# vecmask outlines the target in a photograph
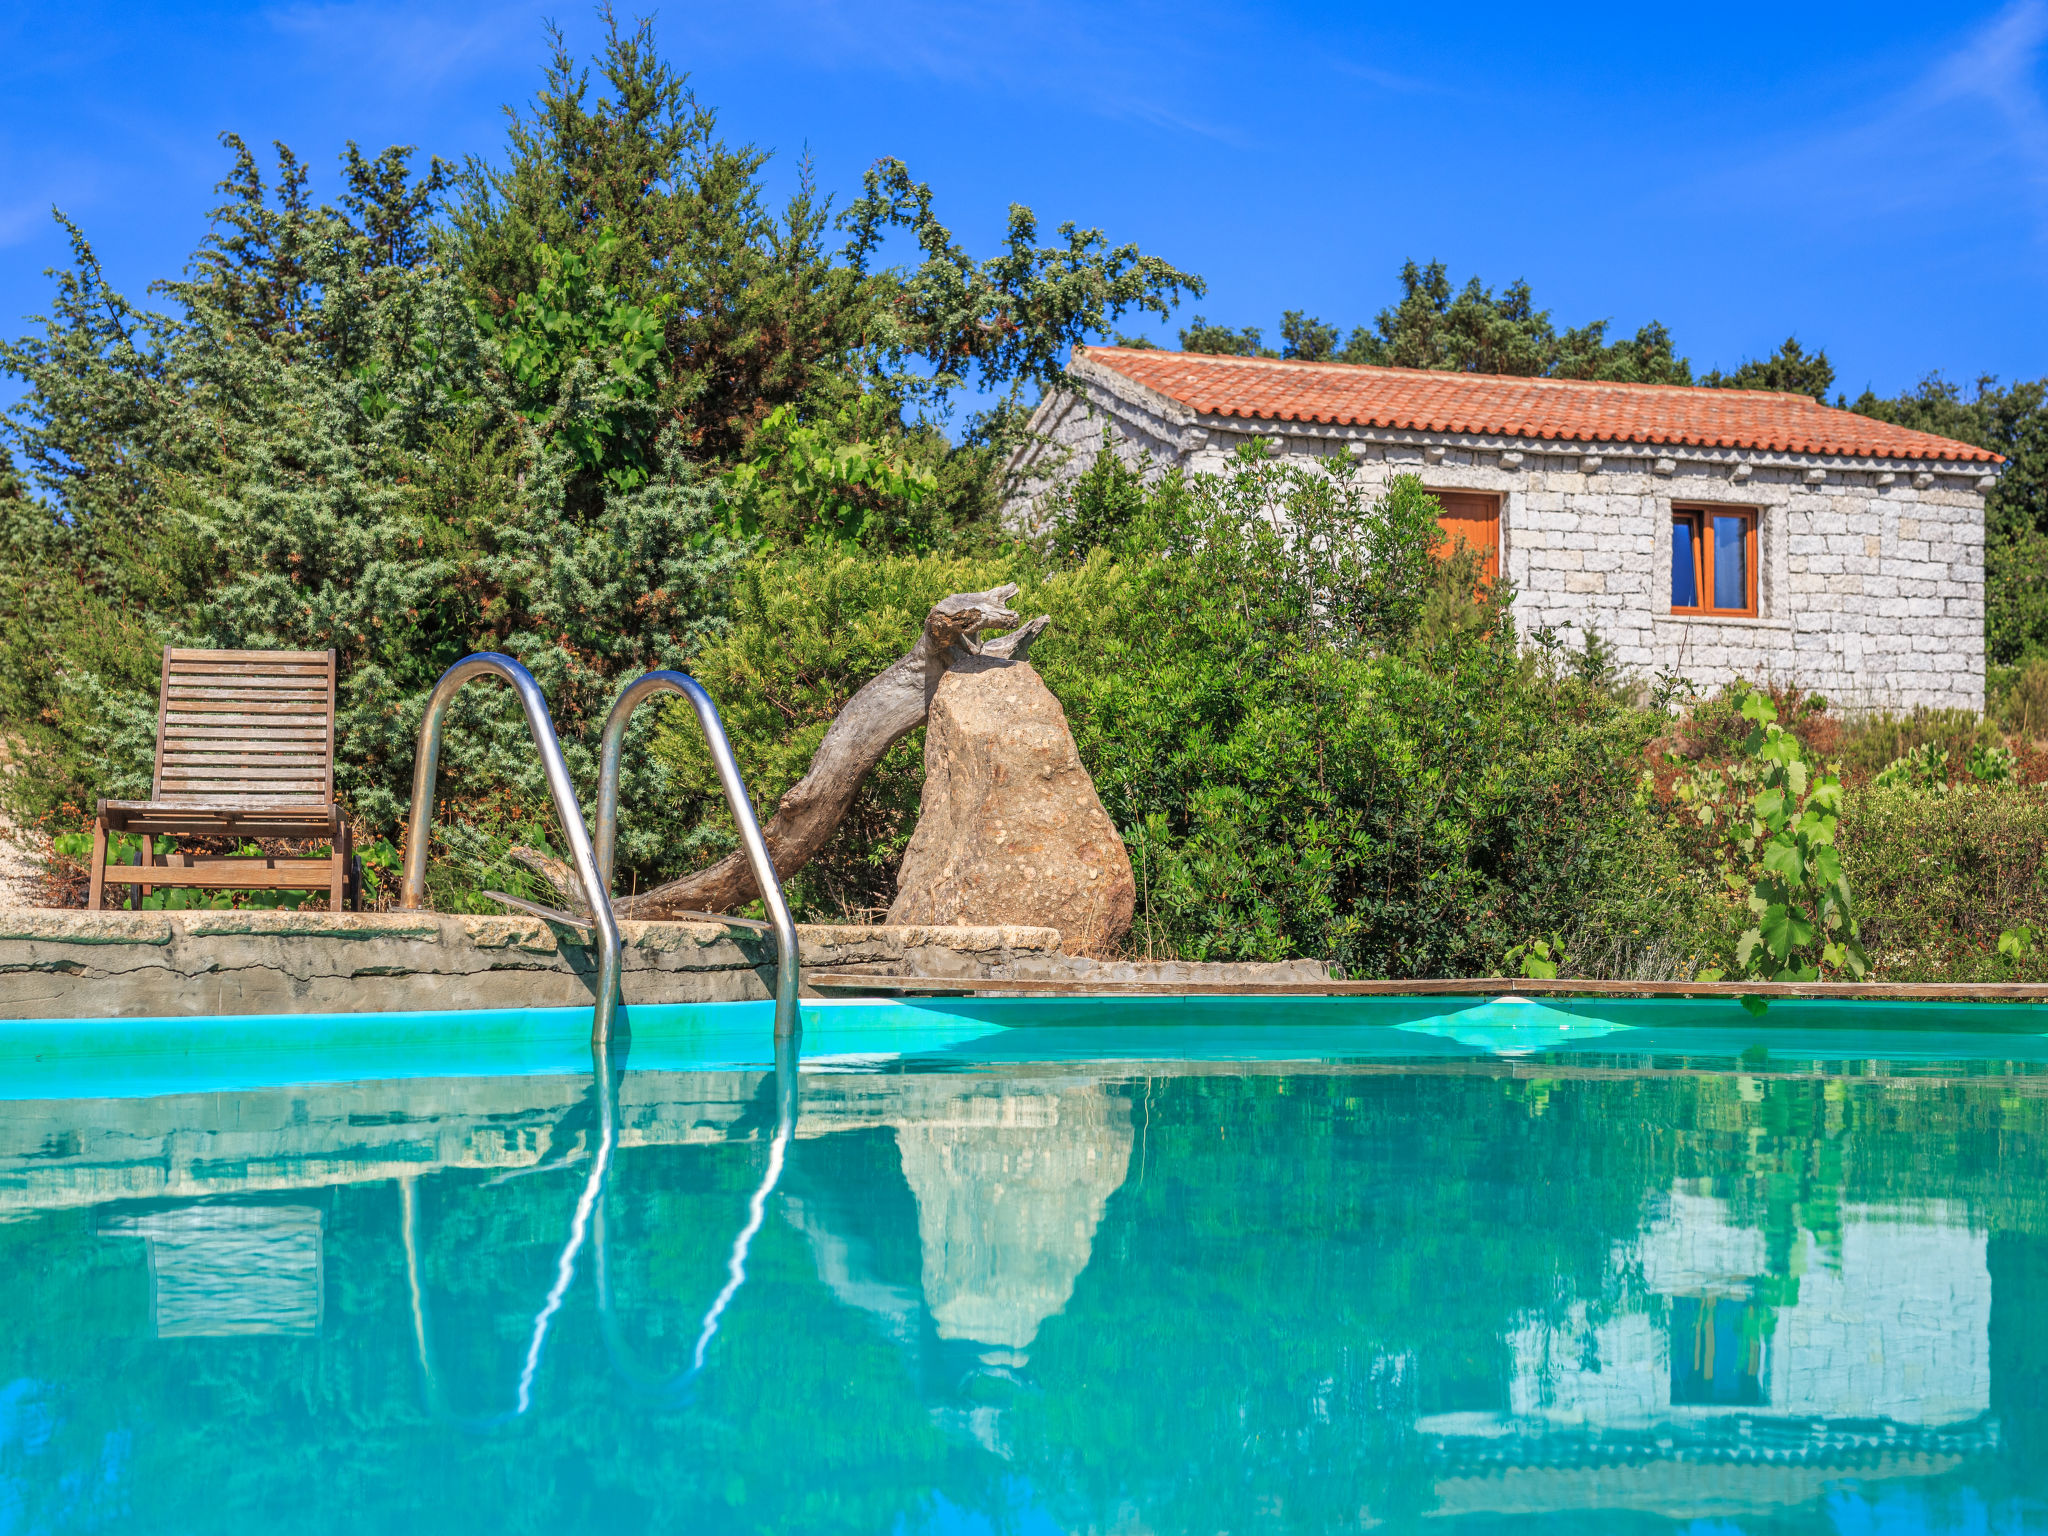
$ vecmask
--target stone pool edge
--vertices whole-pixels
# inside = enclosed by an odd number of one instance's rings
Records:
[[[258,911],[113,912],[42,909],[0,913],[0,1019],[179,1017],[352,1012],[404,1012],[589,1006],[593,995],[597,955],[581,931],[529,916]],[[1104,962],[1062,953],[1059,931],[1035,926],[798,925],[804,973],[939,980],[1192,981],[1239,984],[1312,982],[1327,975],[1321,964],[1197,966]],[[629,1005],[750,1001],[772,997],[774,950],[769,935],[710,922],[625,922],[623,996]]]

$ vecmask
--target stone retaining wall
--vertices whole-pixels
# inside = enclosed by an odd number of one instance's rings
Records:
[[[37,910],[0,913],[0,1018],[126,1017],[586,1006],[592,1002],[597,954],[579,932],[527,916],[447,916],[424,912],[344,914],[265,911],[151,913]],[[799,926],[803,968],[938,977],[996,977],[1066,973],[1057,930],[1019,927]],[[622,922],[625,945],[622,991],[628,1005],[766,999],[773,995],[773,937],[713,923]]]

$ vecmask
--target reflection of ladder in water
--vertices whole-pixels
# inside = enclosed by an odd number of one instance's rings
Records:
[[[542,690],[528,670],[513,657],[479,652],[451,666],[435,684],[420,728],[408,829],[402,907],[414,911],[424,906],[426,865],[443,719],[457,691],[472,678],[495,674],[510,683],[520,699],[591,913],[587,924],[577,915],[541,908],[541,916],[596,930],[601,963],[593,1022],[593,1041],[608,1041],[620,999],[622,940],[610,894],[623,735],[633,709],[657,693],[676,693],[690,701],[700,722],[752,871],[776,938],[775,1034],[778,1041],[795,1038],[798,1027],[798,947],[794,925],[758,823],[712,699],[691,677],[675,671],[652,671],[632,683],[615,702],[603,727],[595,846],[585,824]]]

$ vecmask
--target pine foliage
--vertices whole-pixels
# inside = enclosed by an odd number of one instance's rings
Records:
[[[172,311],[142,316],[105,288],[82,236],[43,337],[6,354],[31,387],[16,429],[51,501],[28,503],[5,566],[10,721],[26,728],[35,771],[19,777],[31,816],[149,788],[158,649],[165,643],[339,651],[338,787],[361,821],[390,831],[403,812],[424,696],[441,669],[474,649],[512,653],[542,681],[577,768],[589,777],[591,738],[621,674],[679,662],[714,620],[720,574],[740,556],[697,470],[676,456],[627,491],[597,481],[577,458],[575,425],[604,407],[587,382],[598,361],[566,355],[545,417],[523,416],[509,390],[502,345],[486,332],[457,275],[429,256],[435,238],[426,218],[440,168],[412,178],[402,150],[368,161],[350,146],[342,209],[311,205],[305,168],[282,148],[273,185],[246,144],[228,139],[234,158],[209,235],[182,280],[160,285]],[[524,726],[502,690],[469,692],[445,747],[444,783],[458,800],[536,809],[547,802]],[[37,577],[53,563],[75,575],[55,591]]]
[[[642,26],[612,25],[591,68],[578,65],[558,36],[535,102],[513,118],[503,159],[453,167],[402,148],[343,151],[334,203],[317,200],[309,166],[281,144],[270,166],[234,135],[209,233],[178,279],[154,285],[149,309],[111,289],[81,229],[36,332],[0,349],[0,367],[27,387],[0,427],[0,721],[16,765],[1,788],[16,815],[57,827],[77,825],[98,798],[148,790],[159,657],[167,643],[339,651],[338,790],[365,833],[398,830],[426,693],[441,669],[473,650],[500,650],[521,659],[545,689],[573,771],[588,792],[596,730],[625,679],[705,654],[734,609],[734,570],[763,539],[873,548],[940,549],[990,528],[1027,387],[1056,381],[1066,349],[1136,308],[1162,315],[1201,281],[1096,230],[1063,225],[1046,241],[1031,210],[1013,206],[1002,248],[978,260],[938,220],[932,195],[899,161],[879,161],[842,214],[802,170],[793,197],[771,210],[761,183],[767,152],[729,143]],[[444,737],[445,837],[475,859],[498,832],[545,838],[552,813],[522,719],[504,689],[467,689]],[[666,769],[637,749],[659,725],[657,706],[629,750],[620,856],[628,874],[673,875],[699,855],[700,830],[666,806]],[[949,443],[936,422],[968,382],[1000,396]]]

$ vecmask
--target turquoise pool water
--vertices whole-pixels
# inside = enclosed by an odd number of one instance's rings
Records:
[[[807,1008],[802,1071],[771,1061],[766,1005],[631,1010],[631,1039],[595,1068],[575,1012],[0,1024],[0,1533],[78,1531],[1053,1533],[1218,1531],[2007,1532],[2048,1528],[2048,1013],[1987,1006],[1581,1003],[1209,998],[848,1004]]]

